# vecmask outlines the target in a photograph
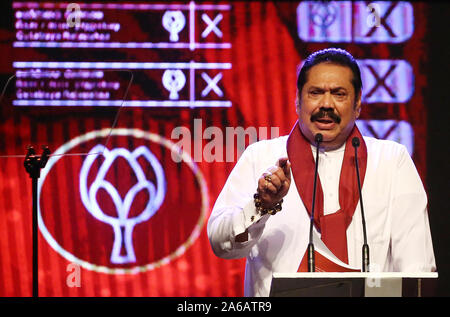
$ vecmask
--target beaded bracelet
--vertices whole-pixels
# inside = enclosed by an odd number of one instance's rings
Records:
[[[271,208],[263,208],[260,196],[258,193],[255,193],[254,196],[254,202],[257,212],[261,214],[262,215],[264,215],[268,213],[270,215],[274,215],[282,210],[282,205],[283,199],[282,199],[278,202]]]

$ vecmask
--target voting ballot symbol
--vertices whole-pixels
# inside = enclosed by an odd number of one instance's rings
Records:
[[[163,26],[170,34],[170,41],[173,42],[177,42],[179,39],[178,33],[182,31],[186,23],[186,19],[181,11],[166,11],[163,16],[162,18],[162,22]]]
[[[310,15],[309,14],[310,23],[318,27],[320,34],[320,36],[325,38],[327,35],[327,29],[333,24],[337,17],[337,13],[338,9],[337,10],[336,4],[326,2],[322,3],[319,2],[312,5]]]
[[[116,148],[110,151],[102,145],[98,145],[93,147],[83,164],[80,173],[80,192],[82,201],[87,211],[97,219],[112,226],[114,233],[114,241],[110,259],[111,263],[118,264],[131,263],[136,261],[136,258],[133,246],[132,237],[133,230],[136,225],[151,218],[160,207],[165,197],[165,178],[163,169],[157,158],[153,155],[147,147],[141,146],[131,152],[124,148]],[[106,179],[107,174],[119,157],[126,160],[137,178],[137,182],[130,188],[123,199],[113,184]],[[147,191],[149,197],[144,209],[140,214],[130,217],[130,210],[137,194],[142,191]],[[100,190],[106,191],[110,197],[116,210],[117,218],[103,210],[98,201],[98,194]],[[144,157],[153,169],[156,179],[156,185],[147,179],[144,172],[138,162],[138,157]],[[103,156],[104,160],[101,164],[94,181],[88,186],[88,174],[93,164],[99,156]],[[125,251],[124,255],[121,254],[121,250]]]
[[[297,32],[300,39],[305,42],[329,42],[338,43],[343,42],[347,43],[351,42],[356,43],[401,43],[406,41],[411,37],[414,32],[414,11],[412,5],[405,1],[378,1],[374,2],[360,1],[301,1],[297,8]]]
[[[392,60],[370,59],[361,59],[357,61],[361,71],[361,77],[364,89],[362,93],[362,101],[366,103],[401,103],[408,102],[412,96],[414,91],[414,72],[412,67],[406,60]]]
[[[184,87],[186,82],[186,78],[182,71],[178,69],[167,69],[169,70],[165,70],[162,79],[163,84],[166,89],[170,92],[169,99],[171,100],[175,100],[179,99],[179,95],[178,92]]]
[[[363,136],[373,137],[377,139],[391,140],[401,144],[405,146],[409,154],[412,156],[414,151],[414,131],[412,126],[409,122],[401,120],[356,120],[356,124],[360,131]]]

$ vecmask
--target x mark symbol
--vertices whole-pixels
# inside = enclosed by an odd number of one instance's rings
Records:
[[[221,38],[223,34],[219,28],[217,27],[218,23],[222,20],[223,16],[220,12],[212,21],[206,13],[202,13],[202,19],[207,25],[206,29],[202,32],[202,38],[206,38],[212,31],[219,37]]]
[[[380,78],[375,70],[372,65],[365,65],[369,70],[374,77],[376,81],[376,83],[368,93],[367,93],[365,98],[368,98],[372,96],[374,92],[379,88],[377,87],[383,86],[387,92],[392,98],[396,97],[395,93],[386,85],[385,81],[388,77],[394,70],[397,66],[397,64],[391,64],[389,68],[385,74]]]
[[[387,130],[384,134],[380,134],[380,136],[375,130],[372,125],[371,125],[367,122],[365,122],[365,128],[369,130],[375,138],[380,139],[387,139],[392,132],[399,126],[399,124],[396,120]]]
[[[207,84],[206,88],[201,92],[201,96],[204,97],[212,90],[220,97],[224,96],[223,95],[223,93],[221,90],[217,85],[217,84],[222,78],[222,73],[217,74],[212,80],[204,71],[201,75]]]
[[[389,36],[393,37],[397,37],[396,36],[389,25],[386,22],[387,19],[397,5],[399,3],[395,2],[392,2],[381,18],[380,16],[380,25],[384,25],[383,26],[389,35]],[[368,32],[365,36],[366,37],[371,37],[376,30],[377,28],[377,26],[373,26]],[[371,1],[367,1],[366,4],[369,5]]]

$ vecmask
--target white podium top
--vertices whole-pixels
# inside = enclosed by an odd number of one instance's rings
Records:
[[[302,272],[300,273],[273,273],[273,278],[376,278],[380,279],[387,278],[438,278],[438,272]]]

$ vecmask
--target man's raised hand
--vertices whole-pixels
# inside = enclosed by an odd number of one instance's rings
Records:
[[[285,157],[278,160],[275,166],[268,168],[258,180],[258,188],[257,190],[264,208],[271,208],[283,198],[287,193],[289,189],[291,182],[291,165],[287,157]]]

